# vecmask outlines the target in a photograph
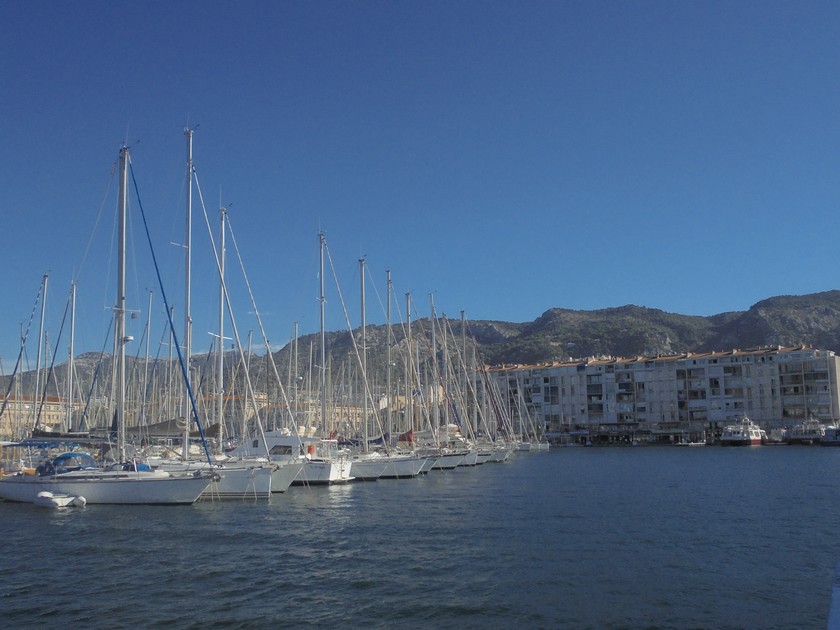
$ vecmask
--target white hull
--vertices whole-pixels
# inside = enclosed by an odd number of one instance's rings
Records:
[[[460,465],[466,454],[465,452],[460,452],[458,453],[439,455],[435,461],[432,467],[433,470],[442,470],[453,469]]]
[[[217,471],[221,478],[219,482],[211,484],[202,494],[198,500],[207,501],[227,499],[269,499],[272,491],[272,468],[265,466],[254,466],[250,467],[222,468]]]
[[[245,462],[236,461],[218,466],[208,467],[207,462],[195,461],[162,461],[155,467],[159,470],[177,474],[190,473],[197,471],[217,473],[220,478],[217,482],[210,485],[200,496],[200,500],[218,500],[265,499],[270,498],[272,481],[272,469],[269,465],[260,463],[249,464]]]
[[[84,475],[64,475],[43,477],[32,475],[7,476],[0,479],[0,498],[9,501],[33,503],[40,492],[48,492],[56,495],[83,496],[88,504],[193,504],[212,481],[211,477],[205,475],[179,477],[161,474],[141,472],[101,472],[85,471]]]
[[[380,478],[389,478],[394,479],[415,477],[419,475],[428,459],[411,455],[396,455],[388,458],[388,463],[385,471]]]
[[[477,452],[477,464],[480,465],[484,464],[492,460],[494,452],[491,450],[482,450]]]
[[[337,441],[306,437],[301,437],[281,431],[266,431],[264,435],[269,457],[272,462],[282,464],[302,462],[301,457],[305,455],[306,459],[291,485],[325,484],[342,483],[352,480],[350,460],[337,450]],[[251,441],[249,447],[243,446],[229,453],[233,456],[250,456],[264,449],[260,439]],[[273,490],[278,493],[284,490]]]
[[[479,462],[479,457],[480,453],[477,451],[469,451],[464,457],[459,466],[474,466],[484,462]]]
[[[305,464],[303,461],[290,461],[286,462],[276,462],[277,466],[272,472],[271,493],[280,493],[284,492],[289,488],[300,473]]]
[[[351,468],[350,460],[341,458],[334,460],[319,460],[315,459],[307,460],[292,485],[321,485],[328,484],[345,483],[353,479],[350,472]]]
[[[358,459],[352,459],[351,464],[350,475],[356,480],[373,481],[379,479],[381,475],[385,472],[388,466],[388,462],[383,457],[369,458],[362,457]]]

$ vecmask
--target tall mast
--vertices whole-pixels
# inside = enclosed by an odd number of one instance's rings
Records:
[[[433,407],[433,418],[436,430],[439,430],[440,422],[439,396],[438,381],[437,377],[438,373],[437,351],[436,340],[436,316],[434,304],[434,293],[429,294],[431,313],[431,326],[432,364],[432,385],[430,393],[430,397]],[[448,424],[446,430],[448,435]]]
[[[71,284],[71,307],[70,330],[70,341],[68,355],[67,399],[67,414],[66,427],[68,431],[73,431],[73,399],[74,377],[74,348],[75,326],[76,288],[75,280]]]
[[[186,368],[187,380],[190,381],[192,336],[191,305],[191,216],[193,165],[192,148],[193,130],[188,128],[184,130],[187,141],[186,203],[185,240],[185,281],[184,322],[184,359]],[[183,415],[186,420],[183,441],[182,460],[188,459],[189,443],[189,437],[191,425],[190,418],[190,405],[187,394],[182,399],[183,409]],[[185,391],[188,387],[189,381],[185,385]]]
[[[327,437],[327,385],[326,378],[327,374],[325,344],[325,293],[324,270],[324,252],[325,236],[323,232],[319,232],[320,284],[320,318],[321,364],[321,411],[322,437]]]
[[[469,421],[469,411],[470,407],[469,394],[474,388],[469,385],[468,378],[467,355],[466,333],[465,314],[465,310],[460,310],[461,322],[461,335],[463,359],[462,364],[462,390],[464,393],[464,407],[461,413],[461,416],[465,423]],[[477,393],[473,405],[477,405]]]
[[[386,270],[387,282],[387,304],[386,309],[387,329],[386,384],[386,405],[387,432],[390,440],[392,432],[392,412],[391,408],[392,404],[391,397],[392,394],[391,389],[391,275],[390,270]]]
[[[299,389],[302,384],[299,367],[298,344],[298,323],[297,320],[294,324],[294,346],[293,350],[294,354],[294,390],[293,408],[292,412],[293,428],[296,432],[298,423],[297,419],[300,407],[299,405],[300,397]]]
[[[118,200],[119,212],[118,245],[117,290],[115,310],[115,340],[117,348],[117,374],[116,405],[118,462],[125,461],[126,452],[125,435],[125,345],[129,340],[125,333],[126,292],[126,272],[125,268],[126,238],[127,175],[127,168],[129,156],[128,147],[123,146],[120,151],[120,167]]]
[[[360,289],[361,293],[361,311],[362,345],[362,393],[364,401],[363,406],[363,416],[362,420],[364,425],[363,433],[364,439],[364,451],[368,453],[368,399],[367,394],[368,390],[366,366],[366,355],[367,351],[366,338],[366,322],[365,299],[365,262],[364,258],[359,258],[361,283]]]
[[[414,416],[413,391],[414,382],[413,373],[412,345],[411,322],[411,313],[410,292],[405,293],[406,303],[407,335],[407,352],[406,375],[406,385],[407,407],[409,414],[408,430],[414,430]]]
[[[175,403],[173,387],[173,377],[174,365],[173,360],[174,338],[172,327],[170,327],[169,332],[168,357],[167,369],[166,404],[166,412],[170,419],[175,417]],[[174,306],[170,306],[169,313],[169,320],[174,322]]]
[[[45,312],[46,304],[46,297],[48,281],[48,274],[44,274],[42,281],[42,294],[41,313],[39,329],[39,335],[36,359],[36,372],[35,387],[33,395],[32,414],[32,427],[35,428],[38,418],[38,411],[40,399],[41,356],[42,352],[42,344],[44,333]]]
[[[150,346],[151,322],[151,316],[153,292],[149,291],[147,314],[144,370],[143,387],[143,403],[141,407],[144,411],[143,417],[144,424],[148,424],[148,411],[151,405],[149,398],[150,390],[148,381]]]
[[[219,434],[218,447],[221,453],[224,434],[223,408],[224,400],[224,323],[225,301],[225,231],[226,208],[220,208],[220,236],[219,253],[220,290],[219,301],[219,333],[217,353],[217,421],[219,425]]]

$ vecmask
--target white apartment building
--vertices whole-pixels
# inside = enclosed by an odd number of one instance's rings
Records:
[[[840,385],[837,380],[839,359],[834,352],[805,346],[785,347],[774,346],[748,350],[627,358],[593,358],[575,362],[532,365],[508,365],[489,368],[508,404],[514,418],[527,416],[540,422],[548,433],[585,429],[617,432],[625,429],[704,431],[715,433],[746,415],[766,429],[792,425],[813,416],[826,423],[840,419]]]

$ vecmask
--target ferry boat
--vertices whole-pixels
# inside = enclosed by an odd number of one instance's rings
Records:
[[[725,427],[721,436],[721,446],[761,445],[765,438],[766,434],[760,427],[751,421],[748,417],[744,417],[739,424],[729,425]]]
[[[809,444],[820,443],[825,436],[826,432],[826,428],[816,419],[813,418],[803,423],[797,424],[786,434],[785,441],[789,444]]]

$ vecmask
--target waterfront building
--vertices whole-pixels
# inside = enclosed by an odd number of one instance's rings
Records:
[[[539,365],[502,365],[488,368],[489,374],[495,378],[517,427],[517,418],[534,418],[549,435],[573,434],[575,430],[623,437],[646,434],[656,441],[673,441],[680,437],[715,439],[725,426],[747,416],[767,430],[787,426],[812,418],[828,424],[840,419],[840,385],[837,378],[840,359],[834,352],[806,346],[782,347],[774,346],[746,350],[625,358],[608,357]]]
[[[40,401],[38,405],[34,404],[32,397],[19,397],[11,396],[6,399],[4,406],[0,397],[0,439],[7,440],[15,440],[31,435],[33,427],[38,426],[45,431],[66,430],[67,419],[75,416],[79,407],[75,404],[68,405],[67,399],[55,396],[47,396]]]

